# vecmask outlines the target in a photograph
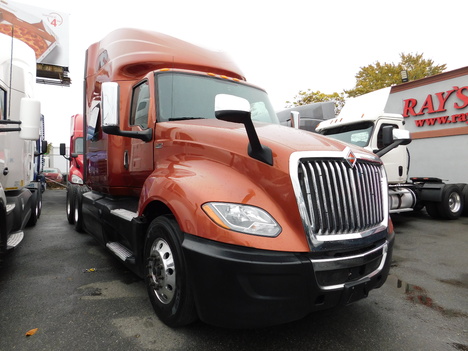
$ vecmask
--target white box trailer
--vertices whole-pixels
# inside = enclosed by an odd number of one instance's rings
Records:
[[[23,238],[23,230],[26,225],[34,225],[40,215],[41,203],[41,194],[39,182],[33,182],[35,167],[34,163],[36,142],[39,138],[40,116],[40,102],[33,99],[33,90],[36,79],[36,61],[34,51],[24,43],[6,35],[0,34],[0,258],[7,250],[16,247]]]

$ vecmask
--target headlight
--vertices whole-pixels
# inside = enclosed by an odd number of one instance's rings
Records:
[[[271,215],[262,209],[257,207],[246,205],[230,203],[211,202],[203,205],[202,207],[206,214],[217,224],[223,228],[247,234],[271,237],[275,237],[281,232],[281,228]]]
[[[73,174],[71,178],[71,182],[75,184],[83,184],[83,179],[78,176],[74,174]]]

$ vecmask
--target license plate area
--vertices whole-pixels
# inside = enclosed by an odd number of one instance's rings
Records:
[[[370,289],[369,287],[370,279],[366,278],[358,282],[348,283],[344,285],[341,301],[341,305],[346,305],[367,297]]]

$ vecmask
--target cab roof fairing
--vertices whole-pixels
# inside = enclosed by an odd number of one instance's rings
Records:
[[[246,81],[245,77],[236,64],[223,52],[210,50],[187,42],[161,33],[136,29],[122,28],[110,33],[100,41],[93,44],[87,49],[87,58],[86,77],[95,75],[105,66],[111,80],[138,79],[151,71],[166,68],[179,68],[212,73],[227,76]]]

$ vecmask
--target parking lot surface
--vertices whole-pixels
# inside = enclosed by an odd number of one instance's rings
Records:
[[[451,221],[433,220],[424,213],[392,216],[395,224],[396,238],[391,274],[383,287],[370,293],[369,297],[346,307],[315,313],[300,321],[270,328],[250,330],[228,330],[207,325],[201,322],[179,329],[168,328],[158,320],[147,297],[144,283],[101,247],[88,235],[75,232],[65,218],[65,190],[47,190],[43,195],[44,200],[42,214],[36,226],[25,231],[25,238],[18,248],[6,256],[0,267],[0,350],[182,350],[439,350],[468,350],[468,218]],[[34,335],[26,336],[27,332],[37,328]]]

